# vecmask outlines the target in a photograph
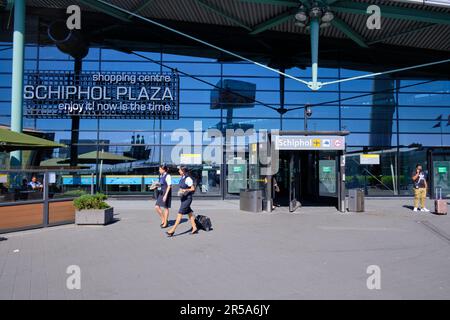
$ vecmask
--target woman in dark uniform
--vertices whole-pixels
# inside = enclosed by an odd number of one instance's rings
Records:
[[[187,214],[191,223],[192,227],[191,234],[195,234],[199,232],[196,226],[195,219],[193,212],[191,208],[192,198],[195,188],[192,178],[187,175],[187,167],[179,167],[179,173],[181,177],[179,184],[180,191],[179,191],[181,203],[175,223],[171,229],[166,232],[169,237],[173,236],[177,227],[180,223],[183,215]]]
[[[160,187],[155,207],[156,212],[157,212],[161,219],[160,228],[166,228],[168,225],[169,210],[171,206],[172,191],[171,185],[172,183],[170,174],[168,174],[168,167],[165,165],[161,165],[159,168],[160,177],[159,179]]]

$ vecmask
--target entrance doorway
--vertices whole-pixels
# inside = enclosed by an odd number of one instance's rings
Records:
[[[340,212],[345,212],[345,137],[349,132],[320,132],[284,131],[270,137],[273,148],[277,153],[278,162],[277,171],[274,177],[279,187],[279,192],[273,192],[269,189],[265,194],[273,194],[273,204],[288,207],[291,213],[302,207],[313,206],[335,206]]]
[[[339,204],[339,151],[331,151],[305,150],[303,151],[280,151],[279,156],[279,171],[275,178],[280,188],[275,200],[280,206],[288,206],[291,213],[301,207],[314,206],[333,206],[338,208]]]
[[[430,195],[433,198],[437,198],[439,195],[435,193],[437,188],[441,190],[442,196],[444,198],[450,198],[450,149],[444,149],[440,148],[438,149],[430,150],[429,162],[430,164],[430,171],[431,173],[429,178],[431,182]]]

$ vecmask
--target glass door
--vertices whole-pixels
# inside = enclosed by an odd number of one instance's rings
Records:
[[[433,154],[432,166],[433,180],[433,190],[430,190],[432,194],[436,197],[437,196],[435,193],[436,188],[441,188],[442,192],[442,198],[450,198],[450,154]]]
[[[299,187],[301,184],[301,178],[299,173],[301,169],[298,154],[293,152],[290,154],[289,167],[289,211],[294,212],[300,205],[299,198],[298,196],[300,192]]]
[[[330,160],[326,159],[319,159],[319,197],[337,197],[337,175],[336,164],[337,164],[335,159]]]

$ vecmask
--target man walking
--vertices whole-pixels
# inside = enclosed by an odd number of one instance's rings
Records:
[[[417,212],[419,207],[419,203],[420,203],[420,207],[422,212],[427,212],[431,211],[429,210],[425,207],[425,203],[427,191],[427,184],[425,171],[424,173],[420,164],[418,164],[417,163],[415,172],[412,175],[412,179],[414,183],[414,207],[413,211]]]

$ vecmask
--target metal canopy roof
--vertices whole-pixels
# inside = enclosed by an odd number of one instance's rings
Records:
[[[366,21],[369,16],[366,12],[367,7],[375,2],[370,0],[317,0],[318,3],[328,4],[335,17],[331,26],[320,30],[320,43],[319,50],[322,66],[331,66],[338,56],[344,60],[344,65],[355,68],[366,68],[369,64],[375,71],[380,63],[386,67],[395,67],[416,64],[448,58],[450,50],[450,1],[440,0],[432,1],[420,0],[375,1],[381,8],[381,30],[369,30],[366,25]],[[305,28],[295,26],[294,15],[302,4],[309,6],[312,1],[307,0],[110,0],[109,3],[166,24],[227,49],[234,50],[255,60],[266,61],[275,65],[280,61],[285,64],[303,67],[309,64],[310,54],[309,31]],[[106,46],[113,44],[127,49],[149,51],[156,50],[158,43],[165,43],[169,52],[204,56],[223,59],[230,59],[219,52],[202,47],[193,42],[141,21],[134,17],[112,9],[96,0],[27,0],[27,12],[30,17],[39,17],[39,24],[47,24],[58,17],[65,17],[65,7],[76,3],[81,6],[84,16],[83,21],[87,26],[84,31],[88,33],[93,45]],[[450,67],[446,65],[432,68],[436,73],[448,72]],[[49,43],[42,26],[39,42]],[[2,12],[5,17],[10,13]]]

